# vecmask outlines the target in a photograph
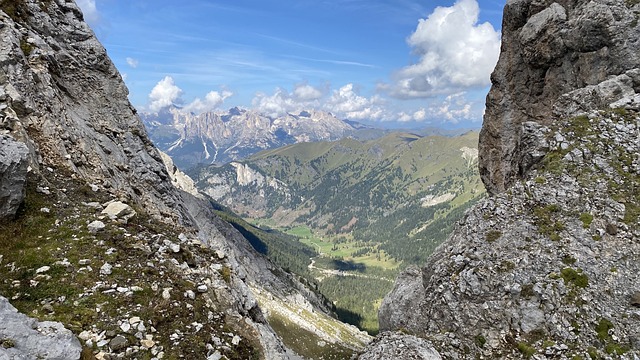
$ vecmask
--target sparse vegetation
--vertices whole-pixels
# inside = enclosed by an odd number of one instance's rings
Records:
[[[573,257],[570,255],[567,255],[563,256],[562,262],[566,265],[573,265],[577,260]]]
[[[570,268],[563,268],[561,271],[561,276],[565,283],[569,285],[570,284],[580,288],[586,288],[589,284],[587,275],[583,273],[582,269],[577,270]]]
[[[491,242],[493,242],[500,238],[502,236],[502,232],[494,230],[490,230],[492,231],[487,232],[485,236],[486,241]]]
[[[536,349],[529,344],[525,342],[519,342],[517,345],[517,349],[522,353],[525,358],[529,358],[531,357],[537,352]]]
[[[11,339],[5,338],[7,339],[0,339],[0,346],[1,346],[6,349],[12,348],[15,347],[15,342]]]
[[[163,263],[156,262],[146,248],[159,237],[177,238],[177,230],[165,225],[151,226],[145,223],[151,219],[140,213],[126,224],[109,223],[103,231],[93,235],[87,231],[87,223],[94,218],[93,212],[80,203],[94,201],[102,203],[108,199],[105,193],[80,191],[85,184],[61,174],[48,179],[51,188],[66,188],[66,193],[41,194],[36,191],[36,185],[44,182],[30,178],[27,184],[27,197],[15,220],[0,223],[0,244],[3,264],[12,263],[12,267],[0,266],[0,294],[9,299],[18,310],[42,320],[59,321],[75,333],[93,329],[116,330],[123,316],[139,316],[150,326],[155,327],[154,341],[165,348],[165,358],[176,358],[180,355],[191,357],[206,357],[205,344],[211,341],[211,333],[225,339],[224,333],[240,332],[245,325],[212,310],[207,304],[206,295],[197,295],[194,300],[184,299],[180,301],[186,306],[175,306],[174,301],[163,299],[159,292],[164,288],[172,288],[174,299],[186,289],[194,289],[194,284],[189,281],[167,261]],[[239,344],[225,352],[226,357],[239,359],[253,358],[260,346],[244,338]],[[116,291],[110,292],[111,285],[101,285],[96,288],[96,279],[104,279],[123,288],[137,288],[128,297]],[[201,258],[216,258],[212,250],[201,247],[188,248],[182,243],[182,247]],[[190,335],[178,344],[170,341],[169,336],[177,331]],[[113,264],[113,271],[107,278],[99,273],[103,263]],[[202,330],[194,334],[191,328],[194,321],[204,325]],[[36,274],[35,269],[49,265],[49,270],[44,274]],[[130,344],[140,341],[130,334],[123,334]],[[207,314],[212,314],[218,321],[210,321]],[[164,229],[161,233],[154,232],[154,228]],[[141,277],[132,277],[131,273],[139,273]],[[150,289],[155,282],[158,291]],[[10,346],[10,342],[4,341],[2,346]],[[40,212],[45,206],[50,212]],[[180,259],[182,254],[173,254]],[[148,267],[149,261],[156,264]],[[91,359],[86,353],[83,358]]]
[[[587,229],[589,228],[593,220],[593,215],[585,212],[580,215],[580,220],[582,221],[583,225],[584,228]]]
[[[475,338],[475,343],[479,348],[483,348],[486,343],[487,342],[485,337],[482,335],[477,335]]]
[[[559,206],[555,204],[551,204],[541,207],[536,207],[534,210],[535,222],[541,234],[548,236],[552,241],[559,241],[561,238],[559,234],[565,227],[563,223],[559,220],[555,220],[559,217],[557,215],[561,210]]]

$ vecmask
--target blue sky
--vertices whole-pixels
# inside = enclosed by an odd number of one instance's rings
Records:
[[[150,0],[78,0],[78,4],[123,76],[130,91],[130,101],[140,110],[155,110],[172,103],[177,103],[196,113],[210,110],[223,111],[234,106],[253,108],[274,116],[279,114],[313,108],[332,112],[341,118],[373,123],[386,127],[457,126],[480,126],[490,75],[498,55],[503,1],[482,0],[434,1],[399,0],[304,0],[292,1],[256,0],[217,1],[198,0],[180,1]]]

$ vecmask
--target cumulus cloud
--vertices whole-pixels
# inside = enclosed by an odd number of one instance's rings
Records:
[[[354,87],[353,83],[349,83],[334,91],[326,103],[327,109],[333,113],[340,115],[348,119],[371,120],[379,120],[385,118],[385,111],[382,105],[383,101],[378,95],[368,98],[360,95]]]
[[[298,84],[294,89],[293,94],[297,99],[305,101],[317,100],[323,96],[323,91],[310,85],[306,84]]]
[[[76,2],[78,6],[82,10],[84,18],[90,25],[94,26],[99,22],[100,18],[96,5],[95,0],[77,0]]]
[[[149,95],[149,109],[154,112],[156,112],[163,108],[164,108],[176,103],[183,93],[179,87],[175,85],[173,78],[171,76],[167,76],[156,84]]]
[[[204,100],[197,98],[192,102],[184,107],[183,110],[189,112],[197,113],[201,113],[209,111],[212,111],[224,103],[225,100],[233,95],[232,91],[224,90],[221,92],[215,91],[211,91],[205,96]]]
[[[135,59],[130,57],[127,57],[126,60],[127,64],[131,67],[133,68],[137,68],[138,64],[139,64],[138,60]]]
[[[436,118],[439,118],[452,123],[457,123],[461,120],[471,120],[478,117],[472,110],[472,104],[466,100],[464,91],[459,93],[453,94],[446,97],[443,102],[430,108],[431,115]]]
[[[272,96],[262,92],[257,93],[252,102],[253,107],[259,111],[271,117],[277,117],[285,114],[289,112],[294,112],[303,108],[303,105],[299,102],[286,90],[281,88],[277,88]]]
[[[394,84],[381,84],[381,89],[388,91],[391,95],[401,98],[414,98],[429,97],[444,93],[489,85],[491,73],[498,59],[500,47],[500,35],[488,21],[478,25],[479,7],[476,0],[458,0],[452,7],[438,7],[425,19],[421,19],[414,33],[406,40],[420,58],[416,63],[403,68],[394,74]]]
[[[412,121],[419,122],[424,122],[428,117],[427,111],[423,108],[421,108],[416,111],[412,113],[400,112],[397,116],[397,120],[400,122],[408,122]]]
[[[253,107],[271,117],[277,117],[289,113],[295,113],[303,110],[316,109],[320,107],[320,99],[324,97],[325,93],[322,89],[306,84],[297,84],[291,93],[285,89],[281,88],[277,88],[272,95],[261,92],[257,93],[252,102]]]
[[[252,102],[253,107],[269,116],[275,117],[290,113],[296,113],[303,110],[315,109],[330,112],[341,118],[350,119],[383,120],[387,114],[384,108],[382,98],[377,95],[370,98],[360,95],[353,84],[350,83],[330,92],[328,86],[324,89],[311,86],[307,84],[297,84],[292,92],[278,87],[272,95],[257,93]]]

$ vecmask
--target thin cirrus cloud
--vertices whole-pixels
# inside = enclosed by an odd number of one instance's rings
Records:
[[[137,68],[139,63],[139,61],[133,58],[129,57],[126,58],[126,62],[130,67],[135,68]]]
[[[393,84],[380,84],[379,88],[398,98],[424,98],[474,88],[485,87],[490,84],[490,75],[498,59],[500,47],[500,35],[489,22],[478,24],[480,8],[476,0],[460,0],[450,7],[438,7],[425,19],[421,19],[414,33],[406,41],[420,58],[416,63],[403,68],[393,74]]]

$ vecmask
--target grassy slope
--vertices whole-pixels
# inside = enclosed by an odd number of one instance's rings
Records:
[[[87,223],[96,219],[99,214],[81,202],[103,202],[111,199],[100,193],[93,192],[88,185],[69,180],[63,176],[52,175],[48,182],[33,178],[29,180],[26,201],[14,221],[0,223],[0,295],[7,297],[19,311],[42,320],[60,321],[77,335],[86,330],[95,332],[110,331],[125,336],[131,346],[141,344],[131,333],[123,333],[118,325],[133,316],[140,316],[149,330],[152,325],[156,330],[152,335],[156,345],[164,348],[165,359],[192,358],[205,358],[208,352],[205,346],[213,335],[230,342],[229,333],[248,333],[243,323],[227,317],[222,303],[216,311],[207,295],[200,295],[192,300],[183,297],[183,291],[195,289],[195,284],[170,262],[170,258],[193,265],[206,259],[216,259],[215,253],[207,248],[183,244],[180,253],[167,254],[167,260],[162,260],[150,250],[158,239],[177,239],[179,230],[146,217],[142,209],[136,209],[138,214],[125,225],[103,220],[107,225],[104,231],[92,234],[87,231]],[[241,359],[258,357],[257,345],[246,340],[224,352],[227,357]],[[52,190],[50,196],[37,192],[36,185],[47,183]],[[106,262],[113,264],[113,274],[101,275],[100,268]],[[101,348],[86,348],[83,359],[91,359]],[[142,349],[134,357],[141,359],[151,359],[151,352]],[[166,300],[160,295],[164,288],[173,288],[171,300]],[[137,286],[140,290],[124,293],[114,290],[114,286],[131,288]],[[178,342],[170,340],[170,335],[178,331],[186,336]],[[50,270],[36,275],[36,269],[49,265]],[[193,322],[204,324],[202,329],[194,331]]]

